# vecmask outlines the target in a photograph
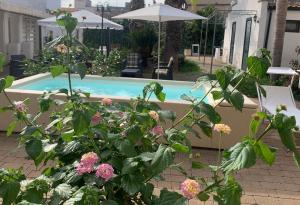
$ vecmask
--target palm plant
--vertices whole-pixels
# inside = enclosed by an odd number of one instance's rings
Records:
[[[277,67],[281,66],[281,62],[283,49],[285,32],[286,24],[287,9],[288,5],[288,0],[277,0],[276,3],[276,14],[275,31],[273,45],[273,56],[272,65]]]
[[[144,7],[145,5],[145,1],[143,0],[131,0],[130,5],[130,9],[131,11],[139,9]]]
[[[130,11],[131,11],[139,9],[144,8],[145,4],[145,1],[143,0],[131,0],[130,5]],[[136,20],[135,20],[131,22],[130,26],[130,30],[133,31],[139,30],[145,26],[142,25],[144,25],[142,21]]]
[[[178,71],[179,67],[178,55],[180,47],[181,40],[182,22],[178,22],[170,21],[172,22],[167,22],[166,30],[165,49],[165,59],[169,59],[172,55],[174,59],[174,69]],[[176,8],[183,8],[188,3],[184,0],[165,0],[165,4],[169,5]]]

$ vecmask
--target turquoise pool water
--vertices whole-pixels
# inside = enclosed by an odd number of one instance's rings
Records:
[[[88,92],[93,95],[102,95],[133,98],[142,95],[142,91],[147,82],[139,81],[128,81],[122,80],[118,81],[106,79],[100,79],[86,78],[82,80],[78,78],[73,78],[72,83],[73,89],[79,89],[85,92]],[[28,83],[18,85],[13,87],[13,88],[17,89],[37,91],[52,91],[57,90],[63,88],[68,88],[68,79],[64,76],[53,78],[51,77],[47,78],[43,78],[32,81]],[[181,100],[181,95],[186,94],[190,96],[196,97],[200,97],[204,96],[205,92],[203,89],[198,89],[196,90],[191,86],[186,85],[166,84],[161,83],[164,87],[164,91],[166,94],[166,100]],[[155,98],[153,95],[153,99]]]

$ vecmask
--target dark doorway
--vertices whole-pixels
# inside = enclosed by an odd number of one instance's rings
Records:
[[[234,47],[235,43],[236,29],[236,22],[233,22],[232,25],[231,39],[230,46],[229,62],[231,64],[233,63]]]
[[[243,52],[242,65],[242,69],[245,70],[247,69],[247,61],[249,53],[250,42],[251,38],[252,21],[252,18],[247,18],[246,23],[245,32],[244,43]]]

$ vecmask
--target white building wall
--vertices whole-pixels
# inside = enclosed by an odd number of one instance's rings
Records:
[[[223,53],[223,61],[227,63],[229,62],[230,47],[232,26],[233,22],[236,22],[236,31],[234,49],[233,60],[232,65],[238,68],[241,68],[242,64],[244,44],[245,31],[246,21],[248,18],[252,18],[252,24],[249,51],[249,55],[255,54],[258,48],[263,46],[264,38],[265,38],[263,34],[266,26],[267,20],[267,7],[268,3],[266,1],[252,0],[251,1],[245,0],[238,0],[236,5],[233,6],[232,10],[237,10],[230,13],[226,21],[225,36],[224,40]],[[256,12],[258,22],[254,22],[253,18]]]
[[[286,32],[285,35],[284,45],[282,59],[282,66],[289,66],[289,62],[297,57],[295,51],[296,46],[300,45],[300,33],[298,33]],[[272,52],[274,36],[275,26],[275,11],[273,11],[272,18],[272,20],[270,28],[270,33],[268,41],[268,45],[267,48]],[[299,20],[300,22],[300,11],[297,11],[289,10],[287,14],[287,20]]]
[[[0,0],[0,52],[6,54],[8,58],[12,55],[18,55],[23,54],[27,56],[25,57],[31,58],[38,53],[39,47],[39,34],[38,30],[37,21],[40,18],[47,17],[48,15],[46,11],[47,0]]]

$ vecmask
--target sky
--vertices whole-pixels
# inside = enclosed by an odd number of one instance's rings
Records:
[[[124,6],[125,4],[125,2],[130,2],[130,0],[92,0],[93,4],[101,3],[102,1],[102,3],[105,2],[109,2],[109,5],[114,6]],[[152,4],[153,2],[153,0],[145,0],[146,5],[148,4]],[[162,3],[165,1],[163,0],[156,0],[157,3]]]

